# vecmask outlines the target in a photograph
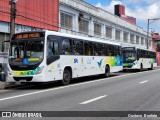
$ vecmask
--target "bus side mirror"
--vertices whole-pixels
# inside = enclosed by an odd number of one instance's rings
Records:
[[[9,42],[11,41],[9,40],[7,41],[3,41],[2,44],[2,52],[4,52],[4,43]]]
[[[1,82],[5,82],[6,80],[6,76],[5,72],[0,72],[0,80]]]

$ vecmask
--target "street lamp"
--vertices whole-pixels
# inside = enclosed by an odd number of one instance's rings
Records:
[[[155,21],[160,19],[160,18],[155,18],[153,19],[148,19],[147,30],[147,49],[149,49],[149,27],[150,23],[154,22]],[[151,21],[152,22],[150,22],[150,21]]]

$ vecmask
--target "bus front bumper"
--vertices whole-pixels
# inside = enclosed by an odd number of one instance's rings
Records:
[[[18,76],[8,75],[8,78],[7,76],[6,82],[46,82],[46,77],[42,75],[26,76]]]

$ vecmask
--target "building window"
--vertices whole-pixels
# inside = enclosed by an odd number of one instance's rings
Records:
[[[60,13],[61,27],[63,28],[67,28],[72,29],[72,23],[73,19],[72,21],[72,16],[64,13]]]
[[[141,45],[144,45],[144,38],[141,38]]]
[[[147,38],[145,38],[145,44],[147,47]]]
[[[5,41],[9,40],[10,34],[6,33],[1,33],[0,31],[0,51],[2,51],[2,46],[2,42]],[[3,48],[4,46],[3,50],[8,51],[9,47],[9,43],[7,42],[6,41],[3,45],[4,45]]]
[[[120,40],[120,31],[118,30],[116,30],[116,40]]]
[[[106,27],[106,37],[112,38],[112,28],[110,27]]]
[[[139,36],[136,36],[136,44],[139,44]]]
[[[128,42],[128,33],[124,32],[123,35],[123,40],[124,42]]]
[[[96,23],[94,23],[94,34],[100,36],[101,36],[101,25]]]
[[[150,39],[149,41],[149,47],[151,47],[151,45],[152,41]]]
[[[134,35],[132,33],[130,36],[130,43],[134,44]]]
[[[82,32],[88,33],[89,29],[89,21],[82,19],[79,21],[79,31]]]

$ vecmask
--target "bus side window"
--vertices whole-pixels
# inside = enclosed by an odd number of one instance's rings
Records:
[[[85,43],[84,41],[85,54],[86,55],[88,56],[93,55],[93,51],[92,42],[90,42],[86,41]]]
[[[76,55],[83,55],[83,41],[82,40],[78,40],[74,39],[73,42],[73,54]]]
[[[71,55],[72,53],[72,47],[71,49],[72,43],[72,39],[66,38],[61,38],[62,54],[63,55]]]

